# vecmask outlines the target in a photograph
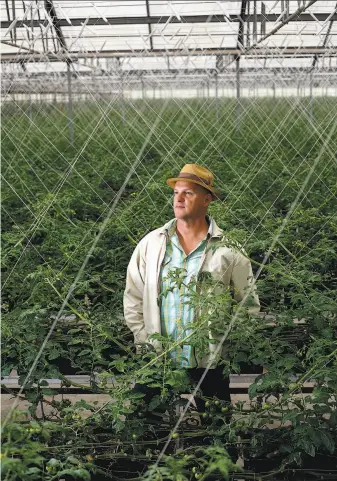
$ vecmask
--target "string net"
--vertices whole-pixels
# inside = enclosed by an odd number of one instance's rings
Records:
[[[47,273],[50,282],[61,294],[53,306],[57,322],[68,308],[66,302],[79,287],[82,293],[90,286],[89,277],[99,278],[96,270],[93,275],[88,254],[99,233],[95,249],[100,249],[101,237],[117,231],[120,238],[128,241],[127,247],[111,246],[110,268],[99,280],[104,286],[117,284],[122,292],[124,279],[118,269],[120,260],[129,257],[136,243],[148,232],[172,217],[170,191],[164,182],[166,178],[179,172],[185,163],[200,163],[214,172],[216,184],[223,199],[212,207],[212,215],[250,252],[260,252],[260,262],[281,251],[288,256],[289,264],[281,263],[277,278],[264,293],[262,313],[276,311],[290,302],[292,285],[305,289],[304,266],[308,267],[311,249],[327,248],[333,265],[332,245],[335,238],[336,184],[337,5],[335,1],[164,1],[158,0],[92,1],[1,1],[3,184],[6,200],[3,208],[4,226],[7,230],[4,285],[15,301],[8,300],[8,308],[24,300],[28,305],[39,297],[33,284]],[[50,245],[46,250],[43,238],[55,228],[54,220],[61,221],[71,235],[71,242],[57,238],[58,261]],[[313,309],[321,292],[313,282],[307,296]],[[330,273],[325,281],[332,290],[335,280]],[[287,240],[277,234],[281,225]],[[305,217],[309,211],[312,215],[309,227]],[[29,285],[34,289],[29,295],[23,294]],[[79,229],[78,219],[88,224]]]

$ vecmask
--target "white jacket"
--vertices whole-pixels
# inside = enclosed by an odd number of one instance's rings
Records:
[[[159,277],[162,262],[165,254],[168,235],[168,231],[174,219],[163,226],[149,233],[139,242],[134,251],[128,266],[126,284],[124,295],[124,314],[126,323],[134,335],[135,344],[150,342],[159,350],[160,346],[157,341],[148,341],[148,337],[152,334],[161,332],[160,308],[158,302],[158,298],[160,291],[160,281]],[[212,223],[212,235],[207,242],[205,251],[201,260],[199,272],[211,272],[213,280],[220,281],[222,288],[227,288],[231,283],[234,288],[234,298],[239,303],[244,297],[246,288],[250,286],[253,280],[253,276],[251,264],[248,258],[238,250],[232,247],[220,246],[215,249],[208,249],[213,244],[220,241],[225,242],[224,232],[217,226],[213,219],[210,219]],[[218,347],[218,343],[209,343],[210,354],[201,358],[196,351],[197,367],[206,367],[213,360],[212,368],[217,364],[214,354]],[[250,293],[254,301],[254,305],[247,308],[251,313],[258,313],[260,306],[254,285]]]

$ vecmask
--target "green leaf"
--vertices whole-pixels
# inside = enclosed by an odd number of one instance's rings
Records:
[[[304,451],[312,457],[314,457],[316,452],[315,447],[313,444],[305,442],[303,445],[303,447]]]
[[[55,395],[55,390],[53,389],[43,389],[42,388],[41,393],[46,396],[51,396]]]
[[[81,462],[80,460],[72,456],[68,456],[70,457],[67,457],[66,461],[70,463],[75,465],[79,465]]]
[[[322,442],[322,443],[327,450],[328,451],[332,454],[334,453],[335,449],[335,442],[333,438],[329,432],[325,431],[321,431],[320,434]]]
[[[88,354],[91,354],[92,352],[92,350],[90,349],[84,349],[84,350],[77,353],[78,356],[84,356]]]
[[[52,360],[57,359],[60,355],[60,351],[56,348],[54,348],[50,350],[47,354],[47,356],[48,360]]]
[[[158,396],[154,396],[149,404],[149,408],[150,410],[154,410],[156,408],[162,403],[162,399],[160,395],[156,395]]]
[[[74,473],[72,473],[75,478],[84,481],[90,481],[91,477],[89,472],[83,469],[77,469],[72,472]]]

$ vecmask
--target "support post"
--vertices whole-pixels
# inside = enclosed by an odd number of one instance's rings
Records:
[[[219,107],[220,109],[219,100],[219,95],[218,74],[223,72],[224,70],[224,57],[221,55],[217,55],[216,58],[216,68],[215,73],[216,71],[215,78],[215,86],[216,106],[216,118],[218,121],[219,117]]]
[[[311,124],[313,121],[313,73],[311,70],[310,75],[310,92],[309,109],[310,118]]]
[[[145,87],[143,77],[141,80],[142,95],[142,99],[145,99]]]
[[[70,62],[68,60],[67,65],[67,72],[68,92],[68,113],[69,133],[69,139],[71,144],[73,144],[74,140],[74,136],[73,117],[72,94],[71,72],[70,66]]]
[[[248,18],[246,22],[246,46],[249,47],[250,45],[250,19],[249,21],[250,13],[250,3],[248,2],[247,6],[246,6]]]
[[[258,1],[254,0],[254,8],[253,25],[253,41],[254,43],[257,42],[258,38],[257,40],[257,2]]]
[[[215,76],[215,93],[216,111],[216,120],[220,119],[219,118],[219,106],[218,89],[218,73],[216,73]]]
[[[29,119],[32,123],[33,117],[33,107],[32,96],[30,92],[29,93],[29,104],[28,113]]]
[[[260,34],[261,38],[266,35],[266,17],[265,19],[266,13],[266,8],[264,2],[261,2],[261,25]]]
[[[241,95],[240,84],[240,57],[239,55],[236,59],[236,130],[238,134],[240,131],[240,122],[241,110],[240,99]]]
[[[32,103],[31,94],[29,91],[29,100],[28,115],[31,122],[32,120]]]
[[[121,79],[120,83],[121,87],[120,92],[120,102],[122,118],[122,123],[125,124],[125,105],[124,86],[124,81],[123,74],[121,74]]]
[[[16,1],[12,0],[12,17],[14,21],[16,17],[15,2]],[[15,26],[13,30],[14,36],[14,43],[18,42],[17,41],[16,27]]]

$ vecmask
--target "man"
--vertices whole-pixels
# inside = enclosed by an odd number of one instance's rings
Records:
[[[225,234],[207,214],[208,207],[212,201],[217,199],[213,174],[207,169],[196,164],[186,164],[178,176],[167,180],[168,185],[174,189],[173,205],[175,218],[162,227],[151,232],[144,237],[137,246],[129,263],[124,298],[124,311],[126,323],[133,333],[136,344],[150,342],[158,349],[158,341],[148,340],[151,334],[158,333],[175,341],[169,355],[176,364],[187,369],[191,380],[198,382],[206,369],[210,367],[201,385],[202,394],[206,397],[215,397],[230,403],[229,378],[224,378],[221,366],[218,366],[221,350],[217,341],[221,336],[215,337],[206,329],[210,342],[207,354],[199,352],[188,340],[193,333],[187,328],[199,316],[189,301],[189,288],[197,287],[201,272],[208,272],[221,289],[228,289],[232,285],[234,298],[239,304],[244,298],[247,288],[251,290],[252,301],[248,310],[252,313],[259,312],[259,300],[253,285],[253,276],[250,260],[238,250],[225,244]],[[183,282],[174,284],[172,273],[184,273]],[[199,410],[204,408],[204,402],[200,399],[196,399]]]

